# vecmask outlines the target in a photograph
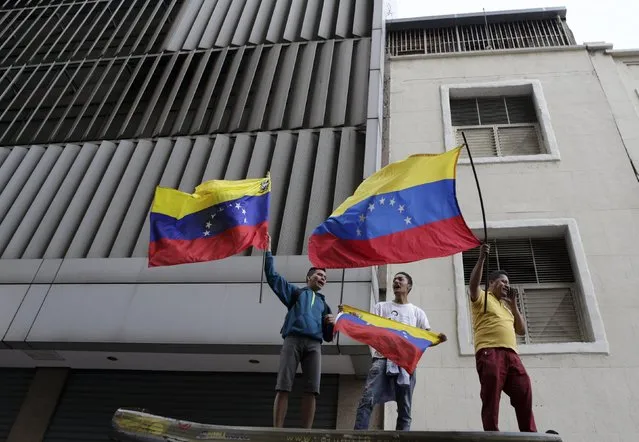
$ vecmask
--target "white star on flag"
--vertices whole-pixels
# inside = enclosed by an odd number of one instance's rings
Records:
[[[406,217],[404,220],[407,225],[410,224],[411,224],[411,217]]]
[[[360,214],[359,217],[360,222],[364,222],[366,220],[366,216],[364,214]]]
[[[243,207],[242,212],[242,214],[246,214],[247,213],[245,209]]]
[[[356,232],[357,236],[361,236],[362,234],[361,230],[358,228],[357,228]]]
[[[384,205],[386,200],[385,197],[383,197],[379,199],[379,203],[382,205]]]
[[[206,230],[208,231],[204,231],[204,236],[208,236],[210,235],[210,231]]]
[[[245,216],[244,221],[245,225],[247,223],[247,219]]]
[[[213,219],[216,217],[216,213],[212,213],[211,216],[212,220]]]
[[[235,204],[235,208],[238,209],[242,208],[241,207],[241,205],[239,202]]]
[[[207,229],[210,229],[212,225],[212,224],[211,222],[207,222],[205,225]]]
[[[398,209],[399,212],[402,213],[403,213],[405,209],[404,206],[405,205],[400,205]]]
[[[375,207],[373,203],[372,203],[368,205],[368,209],[371,213],[375,208]]]
[[[394,206],[396,201],[394,200],[396,199],[392,198],[391,199],[389,202],[390,205],[393,206]]]

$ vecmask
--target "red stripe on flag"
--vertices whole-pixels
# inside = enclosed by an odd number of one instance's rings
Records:
[[[423,352],[409,341],[396,334],[389,330],[379,327],[359,324],[351,321],[346,317],[342,317],[335,324],[334,331],[342,332],[357,341],[372,347],[382,354],[388,359],[394,362],[411,374],[413,373]]]
[[[310,237],[308,250],[310,259],[314,266],[329,268],[343,268],[366,267],[375,265],[407,263],[424,259],[448,256],[477,247],[480,243],[467,226],[462,215],[387,235],[367,240],[343,240],[331,234],[314,235]]]
[[[149,244],[149,267],[163,266],[210,261],[225,258],[237,254],[251,246],[263,249],[267,247],[266,235],[268,231],[268,221],[254,226],[239,226],[226,230],[215,236],[190,240],[182,240],[160,239]]]

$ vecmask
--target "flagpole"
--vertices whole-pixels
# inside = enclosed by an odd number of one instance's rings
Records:
[[[260,274],[260,284],[259,303],[262,303],[263,291],[264,275],[265,273],[264,268],[265,270],[266,252],[266,247],[263,251],[263,256],[261,269]],[[269,182],[269,186],[270,184],[270,170],[268,170],[266,174],[266,178]],[[270,212],[270,188],[269,191],[269,202],[268,209]],[[268,214],[267,219],[269,218],[270,214]]]
[[[266,256],[266,250],[263,250],[263,255],[261,272],[260,283],[259,302],[260,303],[262,303],[263,289],[264,275],[264,271]]]
[[[486,218],[482,194],[478,178],[470,149],[464,132],[462,131],[461,133],[468,155],[474,176],[479,197],[482,215],[483,223],[484,239],[484,243],[488,243],[487,227]],[[485,314],[487,309],[488,282],[489,275],[488,274],[488,266],[489,262],[488,257],[486,257],[485,280],[485,289],[484,310]]]
[[[340,300],[338,306],[338,307],[342,305],[343,303],[344,290],[345,274],[345,269],[342,269],[341,286]],[[341,352],[339,344],[339,338],[340,336],[339,331],[337,334],[336,345],[338,352],[338,354],[341,354]]]

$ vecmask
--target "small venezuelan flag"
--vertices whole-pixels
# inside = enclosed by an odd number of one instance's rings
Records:
[[[309,257],[314,266],[329,268],[350,268],[376,265],[411,262],[423,259],[447,256],[477,247],[480,243],[465,223],[458,205],[455,186],[456,166],[461,146],[443,154],[435,155],[413,155],[404,160],[386,166],[362,182],[353,195],[338,207],[327,220],[315,229],[309,240]]]
[[[430,346],[437,345],[440,341],[437,333],[410,326],[393,320],[384,318],[355,308],[344,304],[341,313],[336,317],[334,332],[342,332],[357,341],[370,346],[408,372],[412,374],[425,350]]]
[[[266,245],[271,184],[270,177],[259,179],[251,179],[235,181],[215,180],[205,182],[195,188],[195,193],[190,194],[174,189],[157,187],[150,216],[149,267],[201,262],[222,259],[236,254],[252,246],[264,249]]]

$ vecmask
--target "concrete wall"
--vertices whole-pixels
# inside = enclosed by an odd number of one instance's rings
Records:
[[[639,336],[637,287],[639,283],[639,185],[630,162],[628,148],[633,146],[630,128],[639,128],[636,114],[623,103],[629,99],[621,81],[615,81],[616,70],[614,62],[599,58],[607,55],[578,48],[533,52],[495,52],[478,55],[431,57],[404,57],[391,59],[391,107],[390,128],[391,162],[415,153],[440,153],[445,151],[440,86],[445,84],[478,83],[520,79],[540,80],[561,158],[557,161],[477,165],[489,222],[516,220],[570,218],[576,220],[610,349],[610,354],[542,354],[522,357],[533,382],[535,411],[539,430],[556,429],[567,442],[588,441],[639,441],[639,413],[630,405],[639,400],[639,352],[633,343]],[[473,356],[460,356],[457,333],[453,257],[389,267],[389,275],[402,269],[414,275],[415,283],[410,299],[426,310],[433,329],[448,334],[449,342],[426,353],[420,362],[413,407],[413,430],[481,429],[479,385]],[[460,205],[467,221],[472,224],[481,223],[481,214],[470,165],[459,165],[457,186]],[[502,399],[501,430],[517,430],[514,413],[505,395]],[[395,404],[386,405],[385,428],[394,428]],[[625,133],[619,129],[619,121],[629,128]]]
[[[338,410],[336,429],[348,430],[352,430],[354,426],[357,408],[365,383],[365,378],[348,375],[340,375],[339,383]],[[372,411],[369,430],[379,430],[383,429],[383,407],[378,405]]]

